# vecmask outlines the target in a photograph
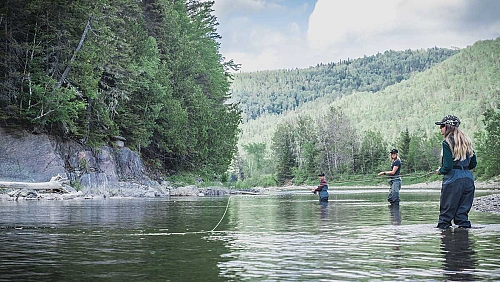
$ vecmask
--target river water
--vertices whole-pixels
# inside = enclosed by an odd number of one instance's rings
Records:
[[[386,201],[386,190],[337,191],[333,190],[328,204],[321,205],[316,197],[307,191],[291,191],[261,196],[242,195],[216,198],[190,197],[159,199],[114,199],[50,201],[0,201],[0,281],[447,281],[454,280],[500,281],[500,215],[471,211],[472,229],[453,229],[442,231],[435,228],[439,206],[439,191],[401,191],[401,205],[392,208]],[[492,193],[477,191],[476,196]]]

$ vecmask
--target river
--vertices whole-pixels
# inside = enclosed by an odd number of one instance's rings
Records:
[[[126,198],[113,199],[50,201],[0,201],[0,281],[395,281],[442,281],[446,280],[487,281],[500,280],[500,215],[471,211],[470,218],[474,228],[441,230],[435,228],[439,206],[439,191],[415,190],[401,192],[401,204],[393,208],[387,204],[385,190],[332,191],[328,204],[319,204],[317,196],[305,191],[290,191],[267,195],[235,195],[228,197],[179,197],[148,199]],[[477,191],[476,196],[490,193]]]

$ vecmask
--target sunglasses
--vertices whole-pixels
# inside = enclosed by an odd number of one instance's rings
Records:
[[[440,129],[445,127],[445,125],[440,125]]]

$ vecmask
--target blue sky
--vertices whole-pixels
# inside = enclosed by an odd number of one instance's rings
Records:
[[[450,48],[455,47],[463,48],[479,40],[494,39],[500,36],[500,0],[269,0],[215,0],[214,9],[219,22],[218,33],[222,36],[220,52],[227,60],[231,59],[242,65],[241,71],[252,71],[272,69],[305,68],[319,64],[371,55],[391,49],[398,50],[438,47]]]

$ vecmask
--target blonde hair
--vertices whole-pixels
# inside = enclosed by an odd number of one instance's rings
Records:
[[[445,140],[450,146],[453,155],[454,161],[465,160],[469,155],[469,157],[473,155],[474,151],[471,140],[468,135],[461,130],[457,127],[449,125],[446,125]]]

